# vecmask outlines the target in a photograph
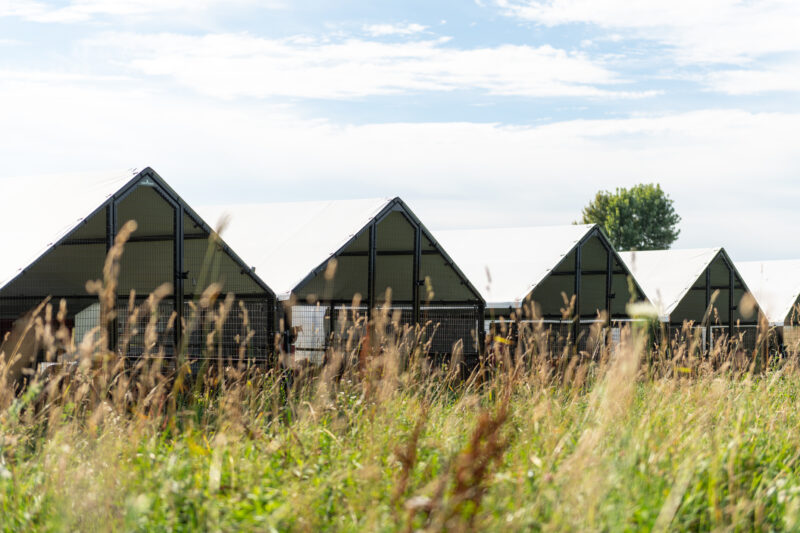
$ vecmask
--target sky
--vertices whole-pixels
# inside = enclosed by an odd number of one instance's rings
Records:
[[[668,1],[582,0],[263,0],[0,0],[0,183],[28,175],[152,167],[191,204],[285,201],[402,196],[430,229],[572,224],[597,191],[656,181],[671,196],[682,219],[677,247],[725,247],[735,260],[800,258],[800,239],[794,225],[800,200],[800,3],[795,0],[672,0]]]

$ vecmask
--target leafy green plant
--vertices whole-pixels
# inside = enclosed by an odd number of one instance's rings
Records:
[[[598,224],[604,229],[615,248],[619,250],[644,250],[667,249],[676,241],[681,231],[676,227],[681,219],[674,209],[673,201],[661,188],[659,184],[640,184],[629,188],[617,188],[615,192],[603,191],[598,192],[593,200],[582,210],[581,224]]]

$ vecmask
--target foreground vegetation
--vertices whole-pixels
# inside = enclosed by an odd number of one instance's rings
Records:
[[[367,361],[334,362],[312,375],[265,372],[229,368],[223,380],[211,372],[201,381],[182,371],[168,380],[142,366],[134,375],[88,364],[34,383],[21,395],[4,394],[0,420],[0,519],[4,530],[240,530],[441,530],[445,529],[636,530],[795,529],[800,519],[800,374],[790,363],[759,375],[704,369],[702,362],[686,377],[648,377],[641,363],[642,345],[626,334],[621,345],[605,362],[587,362],[557,377],[543,360],[520,365],[500,364],[466,380],[426,366],[425,359],[403,351],[402,342]]]
[[[396,326],[392,334],[337,348],[323,368],[249,367],[236,355],[206,370],[180,362],[172,369],[161,367],[153,320],[144,335],[149,349],[132,370],[108,351],[104,327],[75,350],[77,363],[29,377],[26,388],[12,383],[0,368],[0,530],[295,530],[299,531],[526,530],[634,531],[639,530],[800,530],[800,373],[791,358],[759,364],[729,366],[725,347],[718,345],[711,359],[701,356],[695,346],[677,346],[674,358],[648,350],[641,330],[624,330],[619,346],[600,345],[595,353],[550,358],[537,351],[533,341],[511,357],[507,344],[498,343],[489,360],[466,379],[453,367],[434,367],[416,330]],[[64,310],[48,309],[30,325],[49,358],[65,335]],[[197,304],[218,321],[236,310],[211,287]],[[113,290],[108,280],[97,288],[108,320]],[[373,331],[386,331],[390,317],[377,317]],[[213,354],[215,326],[208,326],[208,351]]]

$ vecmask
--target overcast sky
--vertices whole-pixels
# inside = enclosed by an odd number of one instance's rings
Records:
[[[402,196],[430,228],[561,224],[573,222],[597,190],[657,181],[672,196],[683,219],[678,247],[725,246],[735,259],[800,258],[800,240],[796,226],[800,195],[800,3],[795,0],[640,0],[361,0],[65,0],[60,1],[0,0],[0,182],[14,176],[152,166],[192,204]]]

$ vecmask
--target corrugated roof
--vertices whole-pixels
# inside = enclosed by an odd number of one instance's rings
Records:
[[[222,238],[234,249],[244,261],[256,268],[256,274],[275,288],[279,298],[284,298],[316,268],[337,252],[353,237],[362,231],[392,200],[385,198],[374,199],[225,205],[199,207],[196,211],[206,220],[215,224],[222,216],[229,216],[229,222],[221,234]]]
[[[595,226],[591,225],[566,225],[560,226],[527,227],[438,231],[433,233],[455,262],[481,293],[490,308],[509,307],[518,307],[530,293]]]
[[[800,260],[775,260],[773,261],[761,261],[737,262],[736,266],[742,276],[755,297],[760,309],[764,312],[771,325],[784,325],[785,321],[790,318],[794,308],[800,298]]]
[[[2,253],[0,253],[0,290],[61,239],[77,227],[100,207],[111,196],[138,174],[135,170],[121,172],[101,173],[78,173],[12,178],[4,178],[0,183],[3,200],[0,204],[0,224]]]
[[[620,256],[651,302],[655,305],[662,320],[667,320],[690,289],[721,250],[721,248],[704,248],[700,249],[639,251],[618,252]]]

